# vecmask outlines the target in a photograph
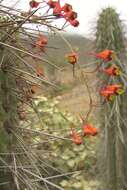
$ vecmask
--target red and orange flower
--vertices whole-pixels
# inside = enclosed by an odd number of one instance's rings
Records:
[[[123,85],[119,84],[112,84],[114,85],[110,85],[106,86],[106,89],[115,93],[116,95],[121,94],[124,92]]]
[[[73,9],[72,5],[71,5],[67,3],[65,3],[61,8],[60,2],[59,0],[57,1],[49,0],[47,3],[48,6],[49,4],[49,9],[53,9],[53,15],[57,17],[58,18],[64,18],[66,21],[67,22],[71,23],[69,24],[75,27],[78,27],[79,23],[79,22],[80,21],[76,20],[77,16],[77,13],[73,11]]]
[[[72,53],[65,55],[65,56],[67,60],[70,64],[75,65],[76,64],[78,60],[78,56],[77,53],[73,52]]]
[[[120,84],[115,84],[111,85],[108,85],[103,89],[100,91],[101,96],[102,96],[108,101],[113,100],[114,99],[116,95],[120,95],[120,94],[124,93],[124,90],[122,85]]]
[[[84,142],[83,141],[79,133],[76,133],[78,132],[74,129],[71,129],[71,135],[73,143],[75,143],[76,145],[80,145]]]
[[[30,7],[33,8],[37,8],[39,5],[41,3],[34,0],[31,0],[29,3]]]
[[[107,75],[112,76],[116,76],[120,75],[121,71],[120,71],[119,67],[115,66],[117,65],[113,65],[111,66],[104,69],[103,68],[103,73],[104,71]]]
[[[105,62],[107,62],[112,61],[115,57],[115,52],[112,50],[107,49],[103,51],[98,53],[89,53],[90,55],[94,55],[93,56],[102,60]]]
[[[98,129],[93,126],[90,124],[85,124],[83,127],[83,135],[86,136],[94,136],[98,134]]]

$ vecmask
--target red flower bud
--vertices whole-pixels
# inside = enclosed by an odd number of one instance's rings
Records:
[[[78,59],[78,55],[74,52],[70,54],[68,54],[64,57],[66,57],[68,62],[71,64],[73,64],[73,65],[77,63]]]
[[[36,0],[33,0],[29,2],[30,7],[33,8],[37,8],[38,7],[40,3],[35,1]]]
[[[77,133],[75,129],[71,129],[71,134],[73,143],[76,143],[74,144],[79,145],[83,143],[81,136]]]
[[[69,22],[72,26],[77,27],[79,26],[79,21],[77,20],[70,20]]]
[[[46,3],[48,4],[50,8],[55,8],[57,3],[59,2],[51,0],[50,0]]]

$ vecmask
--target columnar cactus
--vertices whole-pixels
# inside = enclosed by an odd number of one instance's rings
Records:
[[[101,13],[97,22],[96,40],[96,47],[98,51],[104,50],[106,47],[106,49],[110,49],[114,50],[118,52],[119,51],[121,52],[124,48],[123,39],[124,41],[123,37],[122,24],[119,18],[119,16],[116,12],[115,9],[108,7],[110,8],[103,9]]]
[[[102,159],[100,170],[104,180],[104,186],[101,188],[104,190],[122,190],[126,189],[127,167],[126,168],[127,162],[127,152],[126,148],[127,140],[126,112],[127,104],[126,105],[127,98],[125,92],[121,96],[116,96],[114,100],[106,102],[103,107],[103,111],[101,110],[100,120],[102,129],[104,129],[103,140],[104,144],[103,148],[103,152],[101,152],[101,161]],[[101,62],[102,69],[113,64],[117,66],[121,70],[121,74],[118,76],[106,76],[106,74],[98,73],[98,77],[101,84],[101,88],[106,85],[113,84],[122,84],[125,90],[126,88],[125,83],[126,79],[124,78],[126,70],[123,59],[121,55],[124,54],[124,38],[122,24],[119,18],[119,16],[114,9],[109,7],[110,8],[103,9],[99,17],[97,22],[96,41],[96,47],[97,53],[106,49],[112,50],[116,53],[116,57],[109,62]],[[102,143],[101,146],[102,148]]]
[[[0,89],[1,93],[0,100],[0,127],[0,149],[1,154],[7,153],[12,151],[12,143],[13,145],[17,142],[15,142],[16,138],[12,135],[12,130],[14,130],[18,120],[17,119],[17,98],[14,93],[14,89],[16,90],[15,82],[15,78],[14,75],[9,72],[10,68],[12,65],[12,57],[8,51],[1,45],[0,48],[0,63],[1,61],[0,70]],[[11,172],[3,169],[0,170],[0,183],[7,184],[2,186],[1,185],[1,189],[12,189],[12,190],[16,189],[16,187],[14,181],[14,177]],[[12,161],[12,157],[7,155],[4,161],[6,164],[11,165]],[[9,19],[5,16],[1,16],[0,18],[0,22],[3,23],[7,23]],[[1,42],[4,37],[3,30],[1,30],[0,35],[0,40]],[[3,158],[1,155],[0,160],[0,165],[3,165]],[[4,28],[4,33],[8,32],[8,27]],[[11,183],[6,183],[7,181],[11,181]]]

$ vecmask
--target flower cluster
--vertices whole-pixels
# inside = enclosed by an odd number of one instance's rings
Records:
[[[100,70],[102,71],[107,74],[107,75],[111,77],[111,76],[114,77],[119,76],[121,74],[121,70],[120,69],[117,65],[111,63],[113,62],[110,61],[115,61],[114,60],[116,56],[114,51],[112,50],[107,49],[103,51],[98,53],[90,53],[90,55],[92,55],[97,58],[102,60],[105,64],[106,61],[107,64],[106,65],[110,62],[110,65],[103,69]],[[103,96],[106,101],[110,101],[112,100],[118,95],[122,94],[124,92],[124,88],[122,84],[111,84],[106,86],[100,90],[100,95]]]
[[[122,84],[111,84],[106,86],[100,90],[100,95],[104,97],[106,101],[110,101],[112,100],[118,95],[122,94],[124,92],[124,88]],[[93,53],[91,54],[95,56],[95,57],[100,59],[104,61],[102,62],[108,62],[113,61],[116,56],[115,57],[115,52],[113,50],[109,50],[107,49],[103,51],[98,53]],[[109,76],[117,76],[121,74],[121,71],[119,67],[113,64],[110,64],[109,66],[101,70]]]
[[[54,13],[52,14],[58,18],[64,18],[66,21],[67,22],[71,25],[75,27],[78,27],[79,23],[79,21],[77,19],[77,12],[74,11],[72,5],[71,5],[67,3],[65,3],[62,7],[60,4],[60,0],[56,1],[52,0],[50,0],[45,3],[49,6],[49,10],[51,9],[54,11],[51,13]],[[42,2],[38,2],[34,0],[31,0],[29,3],[30,6],[33,10],[33,8],[37,8],[40,4]]]
[[[88,136],[94,136],[98,134],[98,129],[93,126],[90,124],[85,124],[85,126],[84,124],[82,128],[83,134],[82,135],[83,137]],[[71,129],[71,134],[73,143],[77,144],[78,145],[82,144],[83,142],[83,140],[81,136],[75,129]]]
[[[124,93],[124,89],[122,85],[120,84],[114,84],[112,85],[108,85],[100,91],[101,97],[102,95],[105,99],[105,100],[109,101],[113,100],[116,96],[121,94]]]
[[[53,15],[59,18],[63,18],[67,21],[65,22],[69,22],[72,26],[77,27],[79,25],[79,21],[77,19],[77,14],[74,10],[73,12],[73,8],[72,5],[71,5],[67,3],[66,3],[62,6],[60,5],[60,1],[56,1],[50,0],[46,3],[48,4],[50,9],[53,9]]]
[[[77,19],[77,14],[74,10],[73,12],[73,8],[72,5],[71,5],[67,3],[66,3],[62,6],[60,5],[60,1],[56,1],[50,0],[46,3],[48,4],[50,9],[53,9],[53,15],[59,18],[63,18],[67,21],[65,22],[69,22],[72,26],[77,27],[79,25],[79,21]]]

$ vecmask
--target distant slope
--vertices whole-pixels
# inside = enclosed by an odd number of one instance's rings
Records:
[[[65,54],[69,53],[71,52],[70,48],[63,39],[59,36],[50,36],[49,39],[48,48],[47,49],[47,53],[50,57],[49,59],[56,63],[58,65],[62,65],[64,66],[66,62],[65,58]],[[81,36],[77,35],[64,35],[63,37],[67,40],[72,47],[73,48],[78,48],[79,58],[80,63],[83,64],[88,63],[91,59],[87,54],[87,52],[91,51],[93,48],[93,42],[90,40]],[[59,49],[49,48],[52,47],[58,48]]]

